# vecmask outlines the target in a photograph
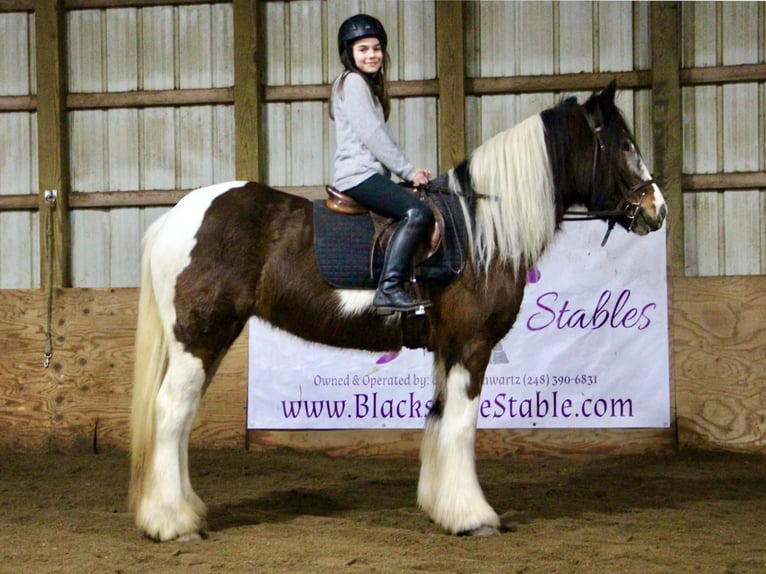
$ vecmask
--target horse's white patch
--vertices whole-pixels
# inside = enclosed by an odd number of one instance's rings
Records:
[[[350,289],[335,290],[335,293],[339,301],[338,307],[341,315],[350,317],[363,314],[371,308],[375,292],[372,290]]]
[[[476,475],[474,449],[475,433],[480,398],[469,399],[466,392],[470,383],[470,373],[463,365],[457,364],[447,374],[445,400],[441,420],[429,420],[421,451],[421,470],[418,491],[418,502],[434,521],[450,532],[455,533],[487,527],[499,527],[499,518],[484,497]]]
[[[661,190],[657,184],[653,182],[652,186],[653,190],[653,202],[656,214],[659,213],[662,207],[667,205],[663,194]]]

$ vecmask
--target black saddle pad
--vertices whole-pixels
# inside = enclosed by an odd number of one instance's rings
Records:
[[[373,222],[369,215],[343,215],[327,209],[324,200],[315,200],[314,205],[314,244],[317,263],[322,277],[327,283],[336,288],[373,289],[377,286],[382,267],[383,254],[379,247],[375,247],[371,264],[370,255],[374,232]],[[467,232],[458,198],[448,194],[431,194],[431,198],[443,212],[445,224],[441,246],[432,256],[415,267],[415,277],[421,280],[449,281],[462,272],[466,258]]]

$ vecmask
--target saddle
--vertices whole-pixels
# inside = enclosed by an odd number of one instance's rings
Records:
[[[332,186],[327,185],[326,189],[328,196],[325,200],[325,206],[331,211],[344,215],[370,215],[375,229],[371,247],[370,264],[372,267],[372,254],[377,246],[384,253],[394,231],[398,228],[399,222],[394,219],[385,217],[369,210],[351,197]],[[438,205],[421,189],[404,186],[418,195],[419,199],[428,205],[434,216],[434,221],[427,241],[423,242],[423,248],[416,253],[413,261],[415,265],[431,257],[440,247],[445,226],[444,216]]]
[[[326,198],[313,200],[313,238],[316,263],[323,280],[333,287],[341,289],[374,289],[378,283],[387,244],[396,227],[397,222],[374,213],[332,187],[328,187]],[[413,262],[414,275],[419,280],[447,283],[463,272],[467,259],[468,233],[460,196],[449,191],[446,176],[442,175],[416,193],[429,205],[434,214],[435,220],[434,230],[418,250]]]

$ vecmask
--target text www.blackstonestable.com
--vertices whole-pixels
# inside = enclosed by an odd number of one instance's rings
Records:
[[[479,406],[479,418],[486,419],[524,420],[529,421],[578,418],[595,419],[628,419],[633,417],[633,402],[631,398],[564,398],[556,391],[545,393],[537,391],[534,396],[521,399],[505,392],[498,392],[491,397],[482,399]],[[281,400],[284,419],[336,420],[423,419],[430,410],[431,400],[424,401],[411,391],[406,397],[393,399],[376,392],[354,393],[351,399],[319,400]]]

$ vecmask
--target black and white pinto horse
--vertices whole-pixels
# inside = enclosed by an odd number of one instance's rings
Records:
[[[130,504],[138,526],[147,536],[159,540],[196,538],[204,527],[206,506],[193,489],[189,478],[188,439],[199,403],[225,353],[252,315],[305,339],[334,346],[379,351],[397,350],[403,346],[401,316],[380,317],[371,307],[373,291],[333,289],[320,278],[313,246],[312,202],[253,182],[228,182],[194,190],[150,227],[145,235],[136,345],[135,382],[132,403],[132,468]],[[665,199],[646,166],[615,100],[615,83],[580,104],[572,97],[485,142],[464,162],[448,172],[449,192],[458,196],[469,232],[468,262],[462,274],[450,282],[421,282],[423,292],[432,302],[420,344],[434,354],[435,393],[422,441],[417,505],[449,533],[482,535],[498,533],[500,518],[485,499],[476,474],[474,447],[480,391],[492,350],[512,326],[520,308],[528,269],[539,259],[571,205],[583,205],[590,214],[641,236],[661,228],[666,212]]]

